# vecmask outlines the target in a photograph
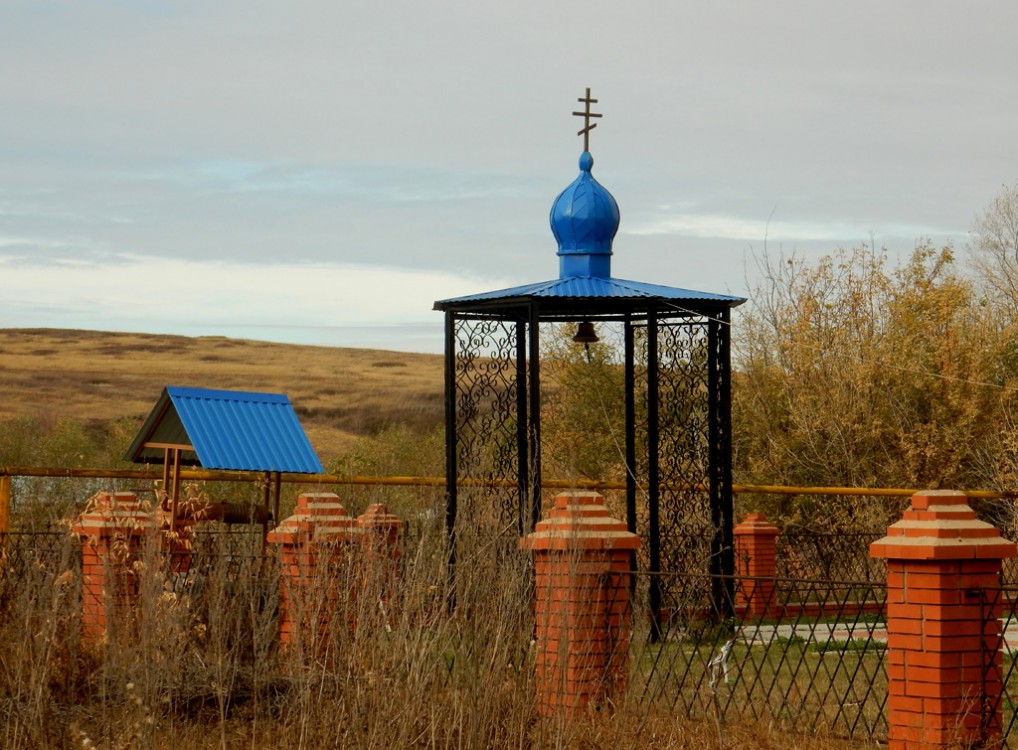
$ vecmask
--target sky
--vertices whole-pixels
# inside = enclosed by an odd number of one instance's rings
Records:
[[[1018,173],[1018,56],[1015,52],[1018,6],[1015,2],[725,2],[565,0],[1,0],[0,5],[0,328],[48,327],[204,335],[428,352],[442,351],[442,314],[431,309],[436,300],[556,277],[559,269],[547,216],[553,200],[578,174],[580,97],[589,86],[602,116],[590,137],[595,176],[618,201],[623,219],[614,243],[613,276],[704,291],[751,296],[761,254],[813,257],[871,242],[905,258],[920,237],[964,249],[973,220]]]

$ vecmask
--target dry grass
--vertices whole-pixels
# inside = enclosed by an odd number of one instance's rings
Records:
[[[719,747],[714,724],[685,722],[666,710],[651,716],[622,707],[573,724],[539,719],[533,708],[530,561],[509,546],[503,555],[494,555],[491,530],[469,526],[463,533],[455,616],[446,615],[447,586],[441,497],[390,496],[352,495],[343,502],[354,516],[370,501],[381,500],[417,525],[397,596],[400,604],[389,629],[378,627],[370,597],[340,603],[356,611],[356,621],[377,626],[335,631],[336,657],[327,665],[301,651],[277,648],[278,598],[273,578],[237,565],[211,567],[199,584],[183,592],[167,591],[156,560],[146,562],[139,609],[142,627],[134,633],[116,633],[97,647],[80,640],[80,578],[70,537],[58,562],[0,571],[0,743],[3,747],[214,748],[250,747],[453,748],[689,749]],[[83,422],[143,419],[166,384],[288,393],[324,461],[345,454],[360,438],[390,424],[426,431],[442,422],[442,357],[377,351],[280,345],[239,340],[65,331],[0,330],[0,420],[61,415]],[[723,727],[724,747],[828,750],[846,745],[830,738],[789,735],[783,726],[728,724]],[[374,460],[379,473],[404,473],[420,442],[401,433],[388,441],[393,450]]]
[[[125,418],[144,420],[165,385],[288,393],[311,441],[324,462],[347,452],[359,437],[371,435],[387,425],[403,425],[413,430],[427,431],[442,423],[443,413],[442,356],[399,353],[378,350],[289,345],[219,337],[190,337],[42,329],[0,329],[0,421],[21,417],[51,418],[59,414],[82,422],[107,423]]]
[[[689,722],[666,710],[651,713],[626,705],[571,722],[541,719],[534,709],[530,558],[508,543],[495,555],[491,529],[464,530],[455,615],[445,607],[449,593],[441,515],[418,516],[404,551],[399,584],[386,587],[387,615],[380,621],[376,583],[366,577],[357,597],[339,598],[323,613],[318,587],[335,591],[335,578],[311,579],[304,612],[311,632],[319,632],[322,614],[330,617],[331,649],[277,646],[279,589],[258,558],[220,559],[202,567],[190,585],[169,590],[157,555],[151,547],[135,568],[140,584],[136,620],[111,631],[105,642],[89,644],[80,640],[80,580],[73,557],[77,542],[68,535],[58,555],[0,576],[0,741],[4,748],[325,748],[541,748],[549,750],[688,750],[720,747],[713,722]],[[850,746],[830,738],[789,734],[786,726],[726,723],[722,728],[724,748],[793,748],[831,750]]]

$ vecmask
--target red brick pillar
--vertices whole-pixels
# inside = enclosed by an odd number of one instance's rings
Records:
[[[158,507],[152,514],[153,525],[159,532],[159,550],[165,557],[168,564],[168,571],[171,576],[181,576],[185,578],[190,570],[192,553],[191,534],[196,521],[189,519],[176,519],[175,529],[171,530],[172,521],[170,512]]]
[[[361,533],[354,519],[347,515],[337,496],[332,493],[300,494],[294,513],[267,535],[267,542],[279,545],[281,572],[281,616],[280,639],[284,646],[302,645],[310,653],[320,656],[329,653],[330,639],[334,617],[342,613],[342,597],[349,595],[350,571]],[[346,609],[346,616],[350,616],[352,609]]]
[[[625,690],[631,633],[630,577],[631,553],[639,547],[639,537],[627,531],[624,523],[609,516],[602,497],[594,492],[569,492],[558,495],[547,519],[538,523],[534,532],[521,540],[521,548],[535,551],[537,632],[536,695],[538,712],[545,716],[559,715],[574,716],[596,707]]]
[[[999,617],[1001,613],[999,576],[1002,558],[1015,556],[1015,544],[1002,538],[996,528],[977,519],[963,493],[951,491],[927,491],[914,494],[902,520],[888,527],[888,535],[870,546],[871,557],[887,559],[888,699],[889,749],[999,746],[1001,739],[1001,717],[998,697],[1001,691]]]
[[[401,551],[401,536],[405,523],[381,504],[376,503],[369,506],[365,512],[357,518],[357,524],[362,530],[362,550],[361,563],[364,575],[364,595],[369,596],[376,602],[381,624],[388,629],[396,616],[396,600],[394,595],[399,576],[399,562]]]
[[[362,540],[364,544],[364,554],[367,559],[379,558],[390,562],[398,561],[400,554],[400,536],[406,523],[390,512],[385,505],[377,503],[369,506],[365,512],[357,518],[357,525],[364,530]]]
[[[736,567],[739,578],[736,595],[738,607],[745,607],[749,617],[769,617],[776,606],[774,600],[776,569],[776,540],[780,532],[763,514],[751,513],[732,530],[736,541]]]
[[[82,541],[82,637],[92,641],[102,638],[110,628],[129,623],[137,602],[138,583],[135,565],[141,558],[146,535],[155,527],[151,516],[141,508],[134,493],[120,492],[116,493],[98,493],[93,499],[90,508],[79,517],[72,530]]]

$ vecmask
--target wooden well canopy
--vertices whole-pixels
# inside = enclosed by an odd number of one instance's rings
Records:
[[[169,504],[171,511],[171,528],[177,524],[181,466],[199,466],[206,469],[264,472],[266,476],[264,506],[261,522],[267,527],[269,498],[274,488],[274,518],[279,517],[280,473],[322,474],[324,470],[287,396],[282,394],[220,390],[166,386],[125,455],[125,459],[137,463],[161,463],[163,467],[163,501]]]

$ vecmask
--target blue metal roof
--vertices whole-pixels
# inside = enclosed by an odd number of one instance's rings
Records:
[[[711,306],[717,304],[734,307],[746,301],[740,297],[703,292],[611,277],[612,242],[619,226],[620,215],[616,200],[592,176],[593,157],[584,150],[579,163],[581,173],[554,201],[550,215],[550,224],[558,244],[559,278],[520,286],[438,301],[434,305],[435,310],[469,310],[475,304],[491,312],[501,303],[512,306],[532,301],[546,300],[545,313],[595,314],[608,311],[604,306],[629,310],[646,307],[643,302],[701,303]]]
[[[164,449],[150,444],[172,444],[193,446],[187,461],[209,469],[303,473],[323,473],[323,468],[302,427],[286,394],[275,394],[177,387],[167,386],[145,424],[132,443],[125,458],[133,461],[162,460]]]
[[[589,276],[572,276],[435,302],[435,309],[443,309],[465,303],[529,298],[550,299],[655,299],[676,301],[699,301],[716,302],[733,306],[740,304],[746,300],[740,297],[703,292],[621,279]]]

